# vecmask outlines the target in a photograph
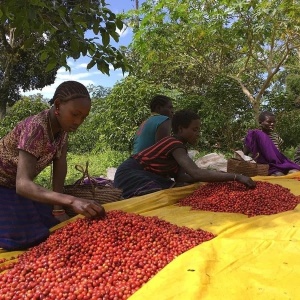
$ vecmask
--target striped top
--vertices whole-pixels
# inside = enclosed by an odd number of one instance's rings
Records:
[[[273,132],[269,133],[268,135],[278,150],[280,150],[283,144],[283,140],[282,139],[277,133]]]
[[[137,154],[133,155],[133,158],[137,160],[142,166],[146,170],[159,175],[166,177],[171,177],[169,178],[175,177],[179,170],[179,166],[177,162],[173,157],[172,153],[175,149],[180,148],[187,150],[186,146],[179,140],[172,136],[170,136],[162,139],[153,145],[140,152]]]
[[[295,163],[299,164],[300,166],[300,145],[296,151],[294,158]]]

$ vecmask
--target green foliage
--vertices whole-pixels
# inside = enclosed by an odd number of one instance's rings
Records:
[[[89,115],[84,122],[78,129],[75,133],[69,133],[69,150],[73,153],[87,153],[93,151],[101,151],[110,147],[101,138],[102,136],[101,130],[99,130],[99,126],[101,126],[101,121],[99,124],[99,120],[107,116],[101,116],[98,112],[105,102],[105,98],[110,94],[112,88],[107,88],[100,86],[89,85],[88,89],[92,99],[92,105],[91,110]]]
[[[107,145],[103,143],[100,139],[99,128],[102,125],[98,122],[100,117],[95,110],[97,109],[97,105],[101,105],[101,103],[105,100],[101,99],[97,100],[93,99],[92,102],[92,107],[89,115],[84,122],[78,129],[75,133],[69,133],[69,151],[73,153],[87,153],[93,151],[93,149],[101,150],[107,148]]]
[[[53,83],[58,69],[63,66],[69,71],[68,58],[77,59],[81,56],[87,56],[91,59],[86,68],[89,69],[95,66],[103,73],[109,75],[109,67],[111,66],[115,69],[120,69],[124,72],[129,71],[130,67],[123,52],[110,45],[111,38],[117,42],[119,41],[118,31],[122,29],[124,25],[121,19],[108,9],[105,0],[95,0],[89,1],[83,0],[75,1],[57,0],[53,1],[45,0],[29,0],[25,1],[13,0],[5,0],[0,2],[0,120],[5,116],[7,103],[18,100],[21,90],[26,91],[38,88],[42,88]],[[93,32],[94,36],[87,38],[86,32]]]
[[[252,117],[257,118],[263,99],[268,89],[272,89],[276,80],[276,75],[288,67],[299,68],[299,57],[294,53],[300,50],[298,41],[300,30],[300,1],[292,1],[262,0],[258,1],[224,0],[219,1],[175,0],[163,0],[159,1],[147,0],[142,4],[141,9],[133,14],[142,16],[140,27],[136,28],[132,48],[132,60],[135,66],[134,74],[139,78],[145,78],[157,83],[163,83],[166,87],[179,89],[200,94],[205,94],[210,85],[215,81],[215,77],[221,75],[235,79],[251,105],[254,112]],[[293,63],[288,59],[293,55]]]
[[[295,106],[299,108],[300,108],[300,75],[298,74],[291,74],[286,78],[287,90],[288,98],[289,98],[291,103]]]
[[[105,145],[109,145],[113,150],[126,151],[130,152],[134,135],[141,122],[150,115],[150,109],[149,104],[151,99],[155,94],[160,93],[166,94],[168,96],[173,97],[175,92],[172,93],[164,88],[160,85],[154,85],[150,82],[143,80],[139,80],[131,76],[129,76],[115,85],[109,95],[104,99],[97,100],[93,105],[95,105],[93,116],[92,115],[94,124],[97,124],[97,128],[93,135],[100,139],[96,143],[96,150],[98,151]]]
[[[109,74],[109,63],[116,69],[121,68],[124,73],[128,68],[125,57],[114,47],[109,44],[112,37],[117,43],[119,40],[119,35],[117,31],[122,29],[124,25],[121,19],[108,9],[105,1],[101,0],[85,1],[86,0],[74,1],[58,0],[54,1],[42,0],[38,1],[34,0],[30,0],[26,1],[26,6],[22,1],[16,0],[5,0],[0,2],[0,22],[2,30],[5,28],[14,28],[14,38],[17,39],[21,37],[25,38],[23,45],[24,50],[30,49],[33,41],[32,32],[44,39],[44,49],[39,54],[41,61],[49,59],[46,71],[49,71],[57,65],[68,67],[67,58],[79,59],[80,55],[85,56],[89,56],[91,60],[88,68],[95,64],[101,72]],[[90,30],[94,33],[94,37],[90,38],[86,38],[86,32]],[[60,54],[62,44],[65,46]]]
[[[107,168],[113,167],[117,167],[128,157],[128,153],[124,152],[118,152],[110,150],[108,150],[95,154],[80,154],[80,155],[69,153],[67,157],[68,165],[68,169],[65,184],[72,184],[81,178],[82,174],[74,168],[77,164],[82,165],[84,168],[87,160],[89,163],[89,175],[95,177],[107,177]],[[35,182],[47,188],[50,188],[51,168],[50,165],[40,173],[36,179]]]
[[[202,98],[202,103],[200,109],[200,113],[202,124],[201,136],[199,146],[207,150],[212,151],[218,150],[225,151],[231,151],[242,148],[242,140],[249,128],[254,126],[252,109],[245,95],[244,95],[235,81],[226,77],[219,76],[216,80],[208,89],[207,93]]]
[[[283,154],[288,158],[293,161],[295,158],[295,154],[297,150],[297,147],[292,147],[284,149]]]
[[[43,100],[41,95],[37,95],[36,97],[34,96],[28,97],[24,97],[20,100],[14,105],[12,107],[9,111],[7,115],[5,117],[1,122],[0,129],[0,137],[4,136],[6,134],[19,122],[27,117],[31,115],[34,115],[49,107],[49,105],[45,102]]]
[[[280,113],[276,115],[276,119],[277,121],[276,126],[276,130],[283,140],[284,142],[284,146],[283,144],[284,149],[293,148],[297,147],[297,145],[300,145],[300,134],[299,136],[300,128],[300,110],[292,110],[294,111],[289,111]]]

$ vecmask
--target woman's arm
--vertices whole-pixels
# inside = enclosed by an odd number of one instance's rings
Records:
[[[67,162],[66,158],[67,154],[67,143],[65,143],[62,149],[62,151],[61,155],[58,159],[54,159],[53,162],[53,166],[52,183],[53,191],[60,192],[58,193],[63,193],[63,190],[65,179],[67,172]]]
[[[157,142],[163,138],[171,135],[171,121],[172,120],[168,119],[163,122],[163,123],[158,126],[155,137],[155,142]]]
[[[248,147],[244,145],[243,149],[243,153],[246,155],[249,155],[250,153],[250,151]]]
[[[236,174],[204,169],[200,169],[196,164],[187,154],[185,149],[181,148],[176,148],[172,153],[173,156],[182,169],[191,177],[192,182],[196,182],[200,181],[205,182],[219,182],[232,181],[236,180],[244,184],[249,187],[254,187],[255,183],[250,177],[244,176],[240,174]]]
[[[64,184],[67,172],[67,162],[66,158],[67,154],[67,141],[62,148],[61,156],[58,158],[53,160],[52,184],[52,190],[59,193],[63,193],[64,189]],[[54,205],[53,208],[53,215],[61,222],[66,220],[69,219],[68,215],[66,214],[63,206],[59,205]]]
[[[69,206],[77,213],[82,214],[88,217],[100,216],[104,216],[105,214],[103,207],[94,201],[79,198],[53,191],[47,189],[34,183],[34,179],[36,174],[35,170],[36,168],[37,161],[36,157],[26,151],[20,150],[19,155],[17,172],[16,181],[16,192],[20,195],[35,201],[55,205]]]

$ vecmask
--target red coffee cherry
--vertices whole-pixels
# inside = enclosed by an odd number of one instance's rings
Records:
[[[183,206],[190,206],[195,210],[201,210],[219,212],[241,213],[250,216],[248,217],[259,215],[270,215],[294,209],[298,204],[300,202],[298,197],[292,194],[288,189],[277,184],[273,184],[266,182],[257,182],[255,189],[250,189],[238,182],[224,182],[222,183],[209,183],[204,185],[185,198],[179,201],[178,205]]]
[[[176,257],[186,251],[200,244],[213,238],[214,234],[201,230],[195,230],[184,227],[179,227],[156,217],[148,217],[117,211],[110,211],[104,220],[97,220],[79,219],[54,232],[46,241],[22,254],[17,261],[0,276],[0,300],[13,299],[26,299],[30,300],[45,299],[75,300],[80,299],[127,299],[159,271]]]

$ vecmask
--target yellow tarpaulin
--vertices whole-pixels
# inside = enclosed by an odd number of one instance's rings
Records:
[[[200,228],[214,233],[217,237],[194,248],[179,256],[162,270],[130,298],[130,300],[163,299],[189,300],[208,299],[265,299],[300,299],[300,291],[299,287],[300,270],[299,266],[300,260],[300,204],[295,210],[268,216],[258,216],[249,218],[241,214],[208,212],[191,210],[187,207],[180,207],[175,204],[182,198],[192,193],[200,184],[196,184],[186,187],[176,188],[147,195],[104,205],[107,211],[112,210],[120,210],[137,213],[147,216],[156,216],[175,224],[192,228]],[[296,195],[300,195],[300,171],[294,174],[280,177],[257,177],[253,179],[266,181],[289,188]],[[0,258],[15,256],[22,252],[5,252],[0,250]],[[64,225],[69,222],[56,226],[53,230]]]

